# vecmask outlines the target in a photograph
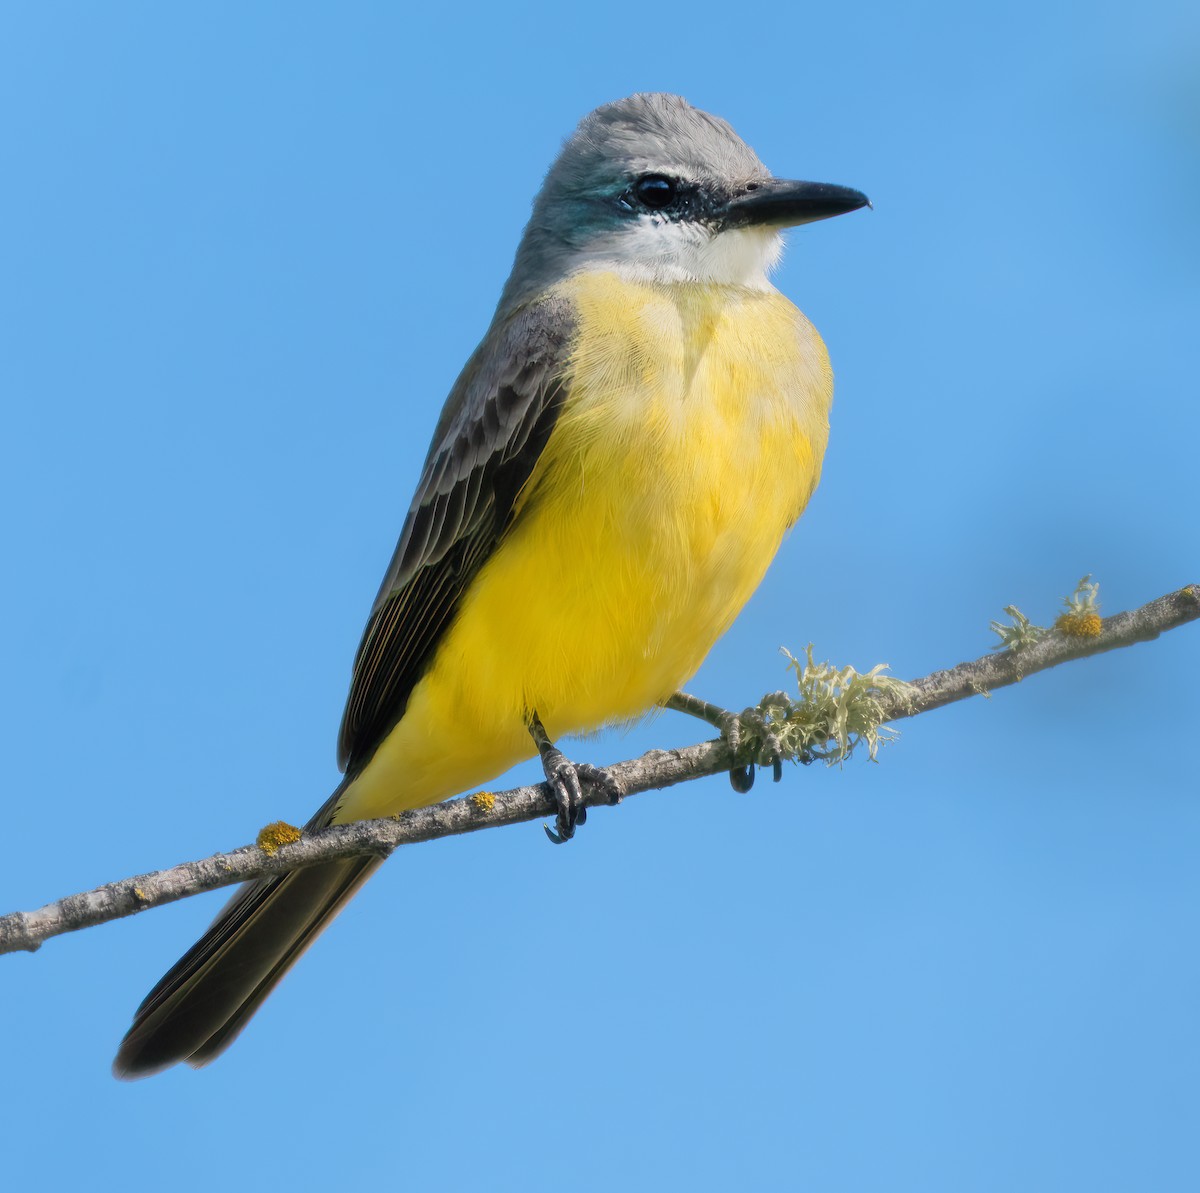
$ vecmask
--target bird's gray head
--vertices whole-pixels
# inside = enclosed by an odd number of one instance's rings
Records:
[[[648,92],[604,105],[586,116],[562,149],[536,198],[500,308],[511,307],[579,268],[609,268],[636,277],[666,281],[693,281],[766,286],[766,272],[780,255],[780,228],[852,210],[867,203],[865,196],[846,188],[775,180],[751,148],[723,120],[695,108],[678,96]]]

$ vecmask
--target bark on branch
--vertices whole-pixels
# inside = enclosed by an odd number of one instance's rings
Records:
[[[113,882],[57,901],[32,912],[16,912],[0,917],[0,953],[35,950],[50,937],[113,920],[213,889],[333,859],[366,854],[389,855],[397,846],[554,816],[557,808],[547,785],[541,784],[498,793],[463,797],[393,817],[332,827],[268,850],[255,844],[167,869]],[[1190,585],[1138,608],[1102,620],[1098,634],[1082,637],[1055,631],[1017,650],[1005,649],[910,682],[907,698],[888,701],[883,720],[897,720],[1018,682],[1027,676],[1068,661],[1154,639],[1162,633],[1200,617],[1200,585]],[[751,746],[735,752],[722,740],[711,740],[684,749],[649,752],[642,757],[606,767],[626,797],[752,764]],[[603,792],[584,787],[584,801],[588,808],[607,802]]]

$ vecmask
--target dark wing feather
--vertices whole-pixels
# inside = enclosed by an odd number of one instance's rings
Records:
[[[496,546],[507,527],[517,497],[548,440],[564,396],[564,371],[573,329],[572,311],[564,299],[552,298],[516,312],[492,329],[466,366],[444,408],[398,544],[359,646],[339,737],[339,764],[350,774],[362,769],[403,714],[410,694],[455,615],[463,593]]]

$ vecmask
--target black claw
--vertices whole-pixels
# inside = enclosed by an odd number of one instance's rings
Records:
[[[586,823],[587,810],[583,803],[583,791],[579,769],[556,751],[558,758],[552,783],[558,805],[558,813],[556,824],[558,843],[564,843],[573,837],[576,829]]]
[[[572,838],[577,826],[583,824],[586,818],[586,810],[581,807],[582,793],[577,772],[560,754],[559,761],[550,782],[556,798],[558,813],[556,820],[556,835],[558,844],[564,843]]]
[[[623,798],[623,792],[617,782],[605,769],[586,763],[576,765],[576,770],[579,777],[590,785],[598,788],[603,792],[609,805],[614,806],[620,803]],[[582,812],[586,816],[586,808]]]
[[[759,764],[771,767],[774,782],[781,782],[783,750],[778,736],[773,728],[770,711],[764,711],[764,706],[774,703],[786,706],[789,698],[782,692],[764,698],[759,706],[747,708],[740,714],[735,714],[682,692],[676,692],[664,705],[700,718],[718,729],[726,745],[735,756],[741,751],[744,731],[748,728],[758,740],[756,757]],[[732,788],[740,794],[752,790],[755,778],[755,763],[730,769],[729,776]],[[812,759],[801,754],[797,760],[807,762]]]
[[[619,804],[623,794],[618,783],[607,772],[590,764],[573,764],[553,745],[535,712],[530,719],[529,728],[540,754],[546,779],[554,796],[557,810],[554,828],[542,825],[548,837],[555,844],[563,844],[572,838],[577,827],[584,825],[587,819],[587,809],[584,802],[583,784],[598,788],[603,792],[609,805]]]
[[[749,792],[753,787],[755,779],[755,768],[752,763],[745,766],[732,768],[729,772],[730,785],[736,792],[744,794]]]

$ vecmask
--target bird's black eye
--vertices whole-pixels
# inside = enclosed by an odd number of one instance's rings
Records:
[[[676,199],[676,183],[665,175],[649,174],[643,176],[636,181],[633,188],[636,198],[645,206],[654,210],[660,210],[669,206]]]

